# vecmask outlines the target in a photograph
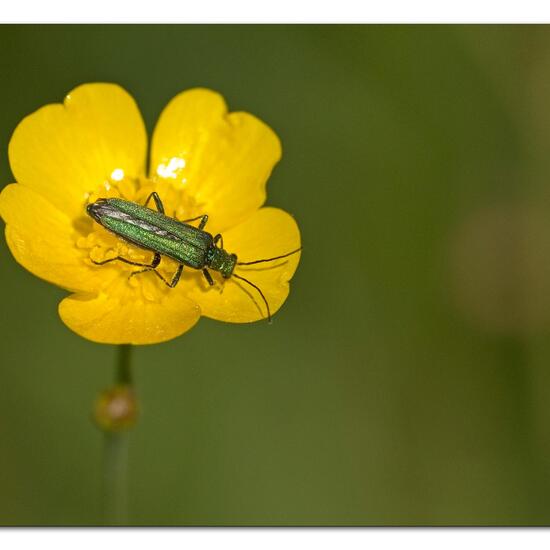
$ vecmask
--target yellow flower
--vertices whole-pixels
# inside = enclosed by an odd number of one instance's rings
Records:
[[[280,142],[270,127],[246,112],[229,113],[221,95],[206,89],[192,89],[179,94],[166,106],[156,126],[152,139],[148,176],[146,170],[147,135],[137,104],[125,90],[114,84],[97,83],[81,85],[68,94],[63,104],[46,105],[20,122],[9,143],[9,161],[17,183],[9,185],[0,193],[0,214],[6,222],[6,242],[17,261],[34,274],[73,293],[59,304],[59,314],[67,326],[80,335],[95,342],[118,344],[149,344],[169,340],[189,330],[202,315],[223,321],[241,323],[256,321],[266,317],[265,306],[251,288],[234,279],[223,280],[214,273],[215,286],[209,287],[201,272],[186,267],[178,285],[170,290],[151,272],[128,278],[136,268],[118,261],[99,266],[92,263],[119,255],[137,262],[151,262],[152,254],[114,236],[86,215],[85,206],[101,197],[120,197],[142,204],[152,191],[159,193],[168,215],[183,220],[207,213],[210,217],[205,230],[213,234],[223,233],[224,249],[236,254],[241,262],[281,255],[300,247],[300,234],[293,217],[278,208],[264,207],[266,182],[281,153]],[[289,295],[289,282],[299,262],[299,253],[282,261],[240,268],[240,272],[262,289],[274,314]],[[175,271],[176,263],[164,257],[158,269],[168,278]]]

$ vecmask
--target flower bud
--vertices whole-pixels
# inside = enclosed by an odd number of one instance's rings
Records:
[[[117,385],[101,392],[96,400],[94,408],[94,420],[100,429],[107,432],[119,432],[127,430],[133,427],[137,419],[138,412],[135,392],[129,386],[121,385]]]

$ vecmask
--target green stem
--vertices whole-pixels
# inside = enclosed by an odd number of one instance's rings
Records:
[[[104,513],[106,525],[126,525],[128,516],[127,511],[127,473],[128,451],[128,435],[124,433],[104,433]]]
[[[118,348],[118,357],[116,379],[116,384],[131,386],[132,384],[131,361],[132,345],[120,345]]]
[[[105,524],[110,525],[123,525],[128,523],[128,485],[127,480],[128,458],[128,433],[124,431],[104,431],[104,454],[103,475],[104,497],[104,508]],[[128,345],[119,345],[115,379],[116,386],[132,387],[131,356],[132,347]]]

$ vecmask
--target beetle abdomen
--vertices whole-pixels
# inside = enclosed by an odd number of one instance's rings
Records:
[[[213,242],[213,235],[194,227],[170,218],[161,213],[131,202],[120,199],[100,199],[94,203],[87,206],[87,213],[108,230],[120,237],[142,248],[165,255],[185,265],[198,269],[204,268],[206,255]]]

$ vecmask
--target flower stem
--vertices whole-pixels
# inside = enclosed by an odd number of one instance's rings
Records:
[[[131,386],[132,382],[131,362],[132,346],[130,345],[119,345],[118,348],[118,360],[117,365],[116,380],[117,384]]]
[[[127,523],[127,473],[128,451],[128,435],[124,433],[106,433],[104,435],[104,477],[103,481],[104,485],[104,519],[106,525],[123,525]]]
[[[96,421],[104,433],[103,486],[103,506],[105,525],[125,525],[128,521],[128,485],[127,480],[129,436],[127,430],[133,426],[136,416],[136,404],[131,371],[131,359],[132,347],[128,345],[119,345],[115,378],[115,386],[103,392],[96,403]]]

